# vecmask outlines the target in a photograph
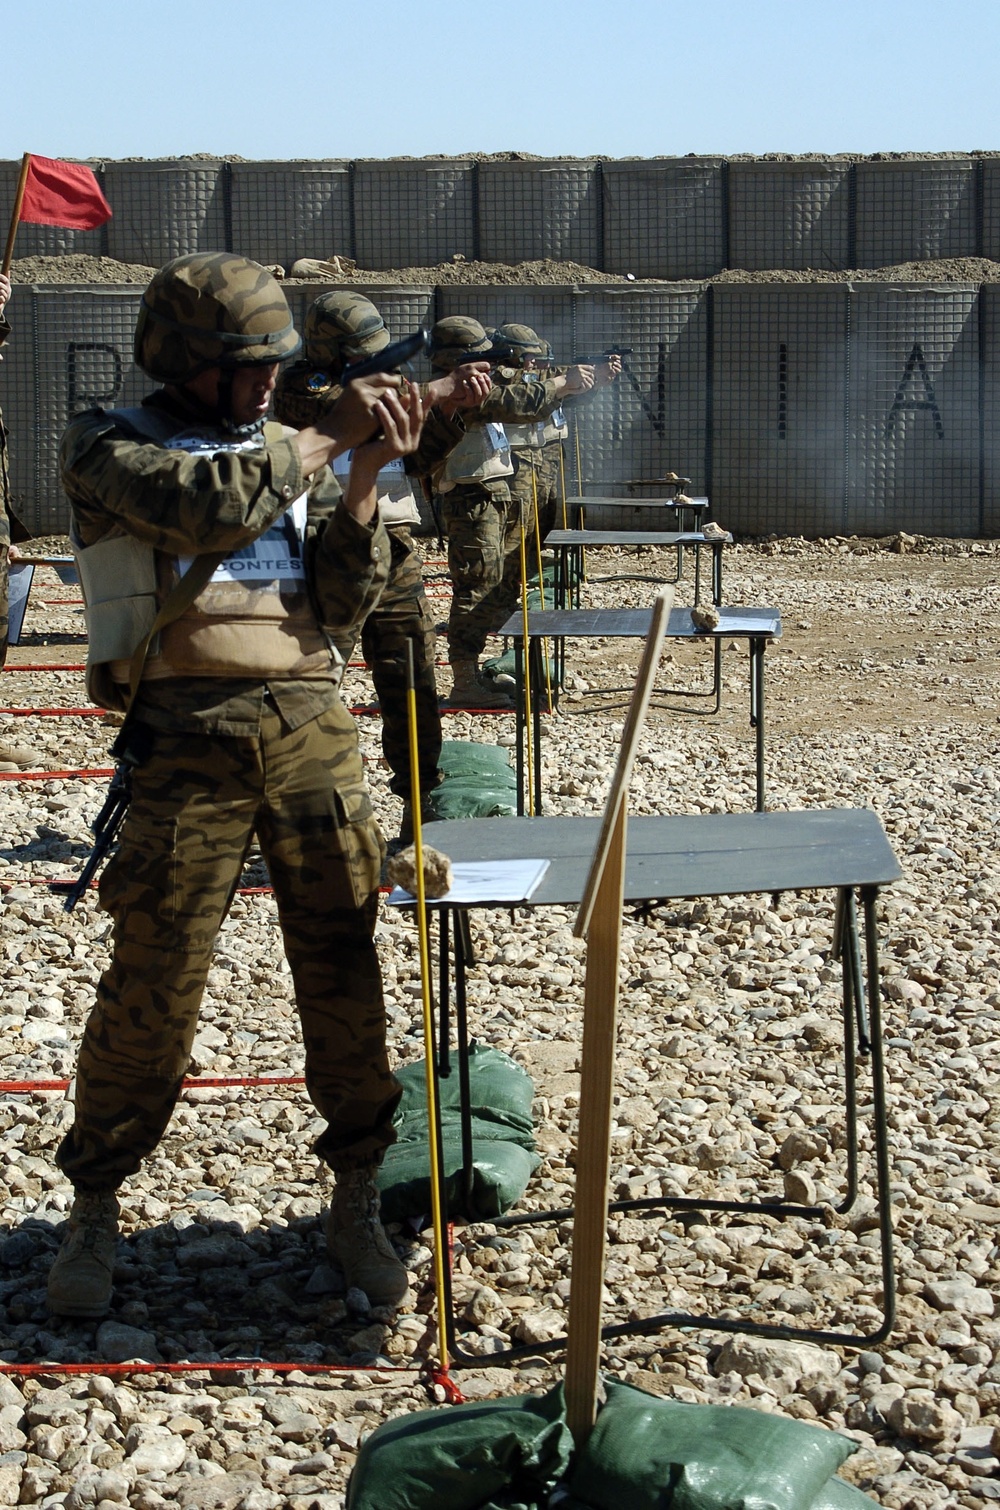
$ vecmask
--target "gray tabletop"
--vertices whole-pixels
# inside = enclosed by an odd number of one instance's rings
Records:
[[[529,638],[616,637],[645,638],[652,622],[652,609],[570,609],[566,610],[531,610],[528,616]],[[777,609],[766,607],[719,607],[719,625],[713,630],[700,629],[692,622],[690,608],[676,607],[670,611],[666,635],[671,638],[705,636],[713,638],[778,638],[781,634],[781,616]],[[498,632],[502,635],[523,638],[523,614],[515,611]]]
[[[567,506],[584,507],[589,505],[602,506],[644,507],[692,508],[703,509],[708,506],[709,500],[707,496],[677,498],[673,496],[652,498],[647,497],[637,498],[616,496],[573,496],[566,499]]]
[[[595,547],[623,545],[664,546],[685,545],[710,547],[732,543],[732,536],[727,534],[724,540],[712,540],[699,531],[642,531],[587,529],[554,529],[547,534],[543,542],[546,548],[573,546]]]
[[[627,902],[846,887],[879,886],[898,880],[902,873],[877,815],[870,809],[812,809],[808,810],[662,817],[641,816],[628,819],[625,897]],[[528,905],[572,905],[580,902],[602,821],[598,818],[557,816],[442,821],[426,826],[425,841],[454,860],[548,859],[551,863]]]

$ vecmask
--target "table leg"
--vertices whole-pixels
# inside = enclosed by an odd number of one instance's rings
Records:
[[[541,712],[542,690],[544,683],[544,642],[538,637],[530,641],[529,658],[534,668],[531,677],[530,717],[532,726],[528,736],[532,739],[534,796],[532,808],[532,816],[540,816],[542,809],[541,753]]]
[[[875,1151],[883,1284],[883,1324],[876,1336],[879,1342],[890,1335],[895,1321],[896,1303],[887,1115],[881,1018],[881,1001],[875,908],[879,888],[871,886],[860,888],[864,915],[869,1008],[871,1023],[871,1066],[874,1112]]]
[[[456,911],[455,951],[456,1040],[460,1082],[460,1120],[461,1128],[463,1204],[467,1216],[473,1220],[475,1212],[473,1200],[474,1178],[474,1153],[472,1131],[471,1089],[468,1056],[469,1050],[466,984],[466,964],[472,963],[468,911]]]
[[[525,704],[526,700],[524,674],[525,664],[522,637],[515,637],[515,709],[517,816],[525,816],[525,748],[524,743],[527,731],[528,715]]]
[[[712,544],[713,559],[712,564],[712,585],[713,601],[716,606],[722,606],[722,587],[723,541]]]
[[[857,1004],[859,981],[854,968],[860,957],[857,934],[857,923],[853,888],[841,888],[838,892],[832,956],[840,960],[842,971],[842,1005],[844,1053],[845,1118],[847,1174],[845,1196],[836,1209],[842,1213],[850,1210],[858,1196],[858,1149],[856,1077],[857,1071]]]
[[[764,652],[767,641],[763,638],[754,637],[749,640],[750,672],[750,723],[756,732],[756,811],[761,812],[765,810],[764,735]]]
[[[450,1027],[449,1018],[450,996],[447,965],[449,942],[449,910],[442,908],[440,912],[439,929],[439,1006],[440,1014],[438,1070],[439,1075],[446,1076],[450,1073]]]

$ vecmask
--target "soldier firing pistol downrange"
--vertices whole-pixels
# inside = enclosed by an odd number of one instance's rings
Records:
[[[436,641],[433,619],[424,588],[421,559],[413,543],[412,528],[421,521],[408,471],[424,472],[439,455],[452,449],[463,433],[454,416],[479,404],[491,388],[487,364],[472,362],[423,386],[422,392],[429,411],[417,452],[390,460],[376,478],[379,513],[390,538],[389,578],[381,599],[360,628],[361,644],[381,708],[383,753],[391,771],[390,789],[404,801],[400,831],[390,850],[412,842],[413,824],[407,709],[407,641],[413,642],[420,798],[423,822],[434,820],[433,792],[440,782],[442,735],[435,671]],[[297,427],[313,423],[338,401],[344,379],[379,363],[393,371],[407,358],[406,347],[417,338],[392,344],[381,314],[370,300],[350,290],[335,290],[318,297],[305,316],[303,358],[281,371],[275,392],[273,410],[282,422]],[[346,663],[355,651],[356,628],[337,637],[337,647]],[[346,471],[350,465],[349,451],[334,460],[334,471]],[[419,341],[408,354],[416,355]]]
[[[100,903],[113,916],[113,949],[85,1029],[77,1066],[73,1124],[58,1149],[57,1162],[76,1190],[69,1221],[48,1281],[48,1308],[57,1315],[97,1319],[110,1306],[119,1212],[117,1192],[163,1136],[187,1069],[214,945],[255,832],[270,873],[305,1046],[307,1089],[325,1124],[314,1149],[335,1175],[325,1234],[331,1255],[372,1304],[402,1305],[409,1279],[381,1224],[376,1177],[400,1093],[388,1064],[380,967],[373,937],[384,848],[364,780],[355,723],[339,697],[336,638],[356,632],[383,590],[391,547],[376,507],[379,472],[418,445],[424,410],[419,392],[382,373],[351,382],[335,404],[295,435],[266,419],[279,368],[301,348],[284,294],[265,268],[222,252],[179,257],[156,274],[143,295],[135,336],[135,360],[159,387],[136,408],[79,414],[62,437],[62,478],[72,509],[71,536],[87,607],[89,690],[96,701],[126,714],[114,751],[126,763],[129,801],[118,849],[101,876]],[[353,459],[342,489],[327,465],[349,449]]]

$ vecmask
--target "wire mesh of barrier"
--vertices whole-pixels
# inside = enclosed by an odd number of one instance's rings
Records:
[[[851,191],[851,165],[844,162],[733,162],[729,167],[730,265],[748,269],[839,269],[849,267]]]
[[[753,533],[799,533],[805,530],[834,535],[844,529],[846,383],[848,372],[848,291],[846,285],[784,284],[776,285],[717,285],[714,290],[712,498],[716,514],[731,529]]]
[[[976,174],[972,160],[944,160],[865,162],[856,165],[855,266],[863,268],[894,265],[914,260],[977,256]]]
[[[714,275],[727,265],[727,226],[725,165],[722,159],[669,159],[650,162],[607,162],[602,165],[603,205],[603,268],[610,272],[632,272],[635,276],[671,279],[705,278]]]
[[[367,161],[355,163],[353,197],[356,256],[360,265],[370,269],[434,265],[458,254],[469,260],[478,256],[474,194],[474,169],[471,161],[445,160],[426,162]]]
[[[328,259],[335,255],[352,256],[353,248],[350,164],[344,162],[313,162],[233,163],[230,167],[230,192],[233,250],[265,265],[279,264],[288,269],[300,258]]]
[[[901,530],[934,535],[975,534],[979,527],[980,409],[979,340],[976,287],[954,283],[946,286],[858,284],[851,294],[850,372],[848,393],[846,530],[880,534]]]
[[[519,161],[482,163],[477,167],[478,187],[479,252],[481,260],[506,263],[537,259],[570,261],[593,267],[601,266],[601,179],[599,167],[592,162],[571,160],[559,162]]]
[[[121,261],[157,267],[179,255],[224,250],[232,244],[228,210],[228,173],[223,162],[201,162],[193,164],[184,161],[173,163],[107,163],[104,170],[104,190],[114,212],[107,226],[107,253]]]

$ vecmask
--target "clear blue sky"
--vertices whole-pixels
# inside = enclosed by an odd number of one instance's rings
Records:
[[[690,0],[571,0],[485,4],[261,3],[220,4],[218,0],[25,0],[5,7],[0,158],[17,159],[24,150],[55,157],[169,157],[199,152],[259,159],[379,157],[515,150],[547,155],[636,156],[789,152],[939,151],[1000,148],[996,101],[1000,10],[999,0]]]

